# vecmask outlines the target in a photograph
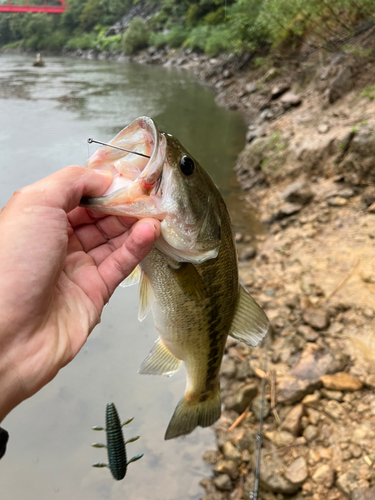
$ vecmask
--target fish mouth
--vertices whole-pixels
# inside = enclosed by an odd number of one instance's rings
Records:
[[[105,146],[98,148],[85,164],[87,168],[111,172],[113,176],[113,182],[102,196],[94,198],[82,198],[80,206],[112,215],[133,216],[139,218],[153,217],[163,221],[167,213],[163,209],[159,191],[166,153],[167,143],[164,134],[160,133],[154,121],[148,117],[140,117],[122,130],[109,144],[116,147]]]

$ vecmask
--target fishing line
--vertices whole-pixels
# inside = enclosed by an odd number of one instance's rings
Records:
[[[150,156],[137,152],[116,146],[110,144],[95,140],[91,138],[88,138],[87,140],[88,144],[95,143],[109,147],[123,151],[141,156],[146,158],[150,158]]]
[[[268,356],[267,349],[265,346],[264,361],[264,365],[263,367],[264,375],[262,379],[262,390],[261,407],[260,418],[259,431],[257,437],[258,444],[257,453],[257,462],[256,467],[255,478],[254,491],[248,496],[252,500],[258,500],[259,482],[261,462],[261,454],[262,438],[264,415],[264,407],[265,395],[266,379],[268,360]]]

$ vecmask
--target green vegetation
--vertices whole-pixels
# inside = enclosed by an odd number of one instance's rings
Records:
[[[360,93],[361,97],[367,97],[371,100],[375,99],[375,85],[372,86],[368,87],[362,90],[361,95]]]
[[[353,32],[353,27],[363,20],[374,18],[375,4],[373,0],[337,0],[333,2],[326,0],[229,0],[146,0],[146,5],[154,4],[156,13],[145,21],[140,18],[133,18],[121,39],[120,35],[105,37],[108,27],[130,11],[140,0],[67,0],[70,8],[61,16],[42,14],[16,14],[0,13],[0,46],[32,48],[37,50],[48,49],[58,50],[65,46],[72,49],[122,50],[127,54],[131,54],[148,46],[176,48],[182,46],[214,56],[222,52],[240,54],[246,52],[257,52],[257,57],[253,60],[254,67],[264,67],[264,55],[269,48],[281,45],[296,48],[302,44],[306,36],[314,34],[314,38],[321,46],[330,45],[326,42],[336,35],[346,40],[343,50],[359,57],[373,57],[373,52],[350,44],[350,37]],[[43,0],[33,0],[35,4]]]

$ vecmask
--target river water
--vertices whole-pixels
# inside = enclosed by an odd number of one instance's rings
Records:
[[[5,420],[2,425],[11,433],[8,451],[0,465],[0,497],[16,500],[87,500],[105,499],[150,500],[197,499],[203,494],[198,482],[211,472],[202,460],[202,452],[214,446],[213,430],[200,428],[187,437],[165,442],[163,438],[165,430],[185,387],[185,374],[183,368],[171,378],[142,376],[137,374],[137,369],[158,337],[150,314],[142,324],[137,322],[137,294],[135,288],[118,288],[104,312],[101,324],[95,328],[86,345],[73,362],[59,373],[56,379],[35,396],[18,407]],[[217,107],[211,92],[200,85],[192,75],[182,70],[132,64],[57,58],[47,58],[45,68],[33,68],[31,58],[24,56],[0,55],[0,208],[4,205],[14,191],[69,164],[82,164],[96,149],[86,143],[88,136],[107,142],[126,125],[138,116],[147,115],[155,119],[161,129],[174,134],[213,177],[225,196],[237,230],[250,229],[255,223],[250,213],[243,209],[233,171],[235,159],[244,144],[245,126],[240,114]],[[128,445],[128,455],[144,453],[143,459],[130,466],[125,481],[115,482],[107,469],[92,469],[91,464],[97,461],[107,461],[105,450],[90,447],[91,442],[105,440],[104,433],[92,432],[92,425],[103,425],[106,403],[114,401],[123,420],[135,416],[134,421],[124,429],[126,439],[138,434],[142,437],[136,442]]]

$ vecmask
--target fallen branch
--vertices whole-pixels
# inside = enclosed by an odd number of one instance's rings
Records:
[[[249,412],[250,410],[249,405],[245,410],[233,423],[229,428],[228,431],[232,431],[234,429],[242,422]]]
[[[355,263],[351,270],[348,273],[344,278],[336,287],[326,299],[325,302],[326,303],[337,293],[339,289],[340,289],[345,285],[352,275],[356,269],[360,261],[359,258],[357,258]]]

